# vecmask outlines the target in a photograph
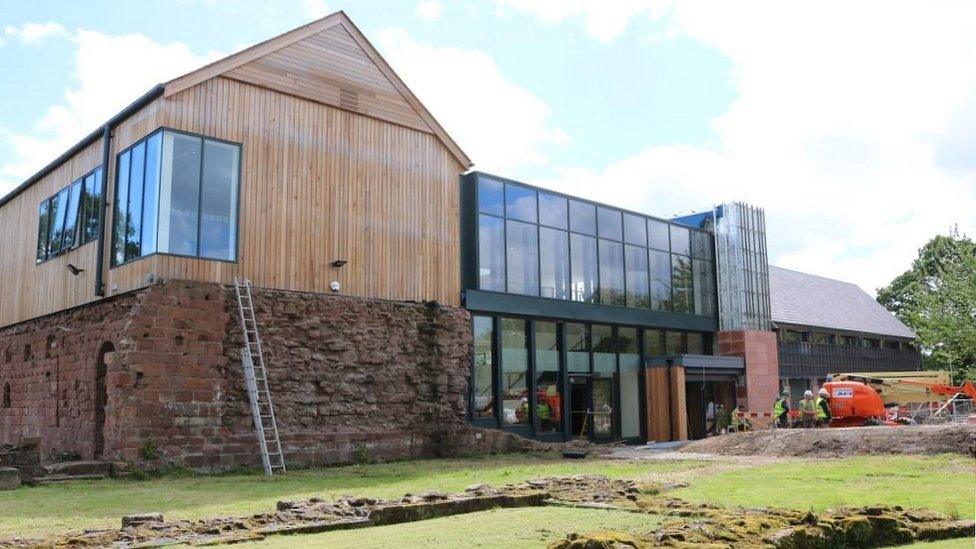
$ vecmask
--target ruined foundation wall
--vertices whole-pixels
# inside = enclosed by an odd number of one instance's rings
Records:
[[[107,341],[115,350],[105,356],[104,457],[157,465],[173,465],[208,470],[260,463],[240,365],[241,334],[233,289],[210,283],[169,280],[137,292],[0,330],[0,386],[11,383],[11,408],[0,408],[0,443],[17,443],[24,437],[40,437],[44,455],[73,451],[88,459],[94,456],[96,421],[96,380],[99,351]],[[254,299],[277,420],[288,464],[302,465],[429,456],[511,446],[513,442],[473,431],[463,422],[471,350],[470,317],[464,309],[431,304],[255,289]],[[34,358],[24,361],[24,345],[30,345]]]

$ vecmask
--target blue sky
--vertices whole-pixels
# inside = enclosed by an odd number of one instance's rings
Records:
[[[744,2],[733,8],[722,2],[627,0],[596,3],[579,0],[500,0],[320,1],[183,0],[174,2],[5,2],[0,14],[0,191],[6,192],[153,84],[342,8],[347,12],[482,169],[661,216],[684,213],[735,198],[767,208],[773,263],[856,282],[870,292],[907,268],[916,248],[954,224],[971,234],[976,232],[976,142],[970,122],[976,123],[976,12],[961,2],[930,2],[923,13],[903,4],[865,2],[852,9],[843,3]],[[919,186],[930,190],[930,196],[909,198]]]

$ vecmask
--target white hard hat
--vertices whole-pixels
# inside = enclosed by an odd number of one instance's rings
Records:
[[[829,396],[829,395],[828,391],[824,388],[820,388],[819,391],[819,395],[822,396]]]
[[[807,390],[804,392],[804,396],[808,396],[812,397],[813,395],[812,391],[811,390]]]

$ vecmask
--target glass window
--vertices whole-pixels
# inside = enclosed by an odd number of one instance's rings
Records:
[[[692,263],[690,257],[672,254],[672,280],[673,312],[690,313],[694,311],[693,296],[693,278]]]
[[[590,371],[589,354],[589,333],[588,326],[584,324],[570,323],[565,324],[567,347],[567,371],[587,373]]]
[[[529,419],[529,405],[527,379],[528,371],[528,349],[526,333],[526,321],[519,319],[501,318],[500,323],[502,346],[502,397],[504,402],[502,419],[505,425],[514,425],[527,424]]]
[[[472,379],[473,397],[473,409],[472,413],[475,418],[493,418],[495,414],[495,402],[493,374],[494,370],[493,350],[494,338],[493,319],[489,317],[475,316],[473,321],[474,354]]]
[[[649,266],[651,289],[651,308],[655,310],[667,311],[672,309],[671,282],[671,257],[669,253],[653,250],[649,250]]]
[[[505,288],[505,258],[504,225],[503,219],[483,214],[479,216],[479,288],[483,290],[503,292]]]
[[[238,146],[210,140],[204,140],[203,169],[201,189],[200,256],[214,259],[233,260],[236,255],[236,240],[238,172],[240,150]]]
[[[51,204],[49,214],[50,217],[48,253],[49,258],[57,255],[61,252],[64,232],[64,224],[66,215],[68,196],[68,188],[61,191],[51,199]]]
[[[540,227],[540,247],[541,259],[540,263],[541,281],[541,297],[561,299],[569,299],[570,291],[569,252],[568,232],[542,227]]]
[[[687,342],[687,350],[688,354],[696,354],[701,355],[706,354],[704,344],[704,339],[702,333],[696,333],[690,332],[686,334]]]
[[[596,217],[595,206],[591,204],[574,200],[569,200],[570,227],[571,231],[592,235],[596,235]]]
[[[648,262],[647,249],[626,244],[625,249],[626,281],[626,306],[645,308],[650,307]]]
[[[535,426],[536,433],[554,433],[562,431],[561,377],[559,363],[560,351],[557,324],[552,322],[535,321],[536,396],[537,400]]]
[[[504,215],[504,187],[502,182],[482,176],[478,176],[478,197],[479,211],[483,213],[487,213],[500,216]]]
[[[536,191],[522,186],[511,184],[505,184],[506,217],[526,222],[537,223]]]
[[[661,330],[648,329],[644,329],[644,354],[648,357],[666,356],[666,352],[664,340],[664,334]]]
[[[665,334],[665,354],[669,356],[677,355],[686,353],[686,349],[682,332],[667,331]]]
[[[198,251],[199,189],[200,182],[202,139],[198,137],[165,131],[163,141],[163,157],[160,187],[160,212],[158,246],[160,251],[180,255],[196,255]]]
[[[597,246],[595,238],[574,233],[570,235],[572,264],[571,268],[572,284],[572,300],[584,302],[595,302],[595,292],[597,285]]]
[[[690,242],[690,231],[688,228],[675,225],[670,225],[671,247],[671,252],[686,255],[691,255]]]
[[[713,251],[712,238],[710,234],[702,231],[691,231],[691,238],[692,256],[698,259],[712,260]]]
[[[539,223],[564,230],[568,228],[567,219],[568,215],[566,198],[541,192],[539,192]]]
[[[141,255],[146,255],[156,252],[159,188],[160,162],[162,134],[157,133],[148,138],[146,143],[142,219],[141,248]]]
[[[899,341],[895,340],[885,340],[884,344],[886,344],[884,346],[889,349],[898,350],[900,347]]]
[[[624,281],[623,247],[622,243],[599,239],[599,301],[604,304],[619,305],[626,305]]]
[[[702,260],[693,260],[694,274],[694,286],[693,293],[695,305],[694,312],[699,315],[710,316],[715,316],[716,302],[716,296],[714,280],[713,262]]]
[[[657,220],[647,219],[648,243],[649,247],[659,250],[666,251],[670,251],[669,228],[667,223]]]
[[[100,210],[102,206],[102,190],[103,186],[102,179],[102,171],[100,167],[96,171],[85,178],[82,199],[83,216],[82,237],[82,244],[95,240],[98,236]]]
[[[620,327],[618,331],[620,405],[621,434],[622,438],[632,438],[640,436],[640,416],[641,410],[640,387],[640,378],[641,362],[637,337],[637,329]]]
[[[646,225],[645,218],[633,214],[623,213],[623,224],[625,243],[641,246],[646,246],[647,242]]]
[[[113,264],[122,264],[125,260],[125,248],[126,236],[129,232],[129,224],[127,218],[129,180],[130,152],[126,151],[119,156],[117,164],[115,203],[113,216],[115,227],[113,238]]]
[[[63,245],[64,250],[70,249],[75,245],[78,225],[79,204],[82,182],[82,180],[78,180],[69,187],[67,207],[65,218]]]
[[[539,296],[538,229],[536,225],[516,221],[506,220],[507,256],[507,290],[509,293]]]
[[[598,221],[599,237],[619,241],[623,239],[622,231],[621,213],[620,211],[598,206]]]
[[[141,256],[141,242],[142,210],[143,204],[142,200],[145,169],[145,142],[140,142],[130,150],[130,165],[128,199],[128,203],[126,215],[127,227],[124,256],[127,261]]]
[[[613,437],[613,380],[617,372],[616,357],[616,345],[611,327],[604,325],[593,325],[592,329],[593,347],[592,408],[593,435],[602,438]]]
[[[50,199],[46,199],[39,204],[38,217],[39,221],[38,226],[36,262],[40,263],[48,258],[49,213]]]

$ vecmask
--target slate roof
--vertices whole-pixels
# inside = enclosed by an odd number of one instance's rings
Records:
[[[916,338],[915,333],[858,286],[850,283],[777,267],[769,266],[771,310],[773,323],[817,327],[905,338]]]

